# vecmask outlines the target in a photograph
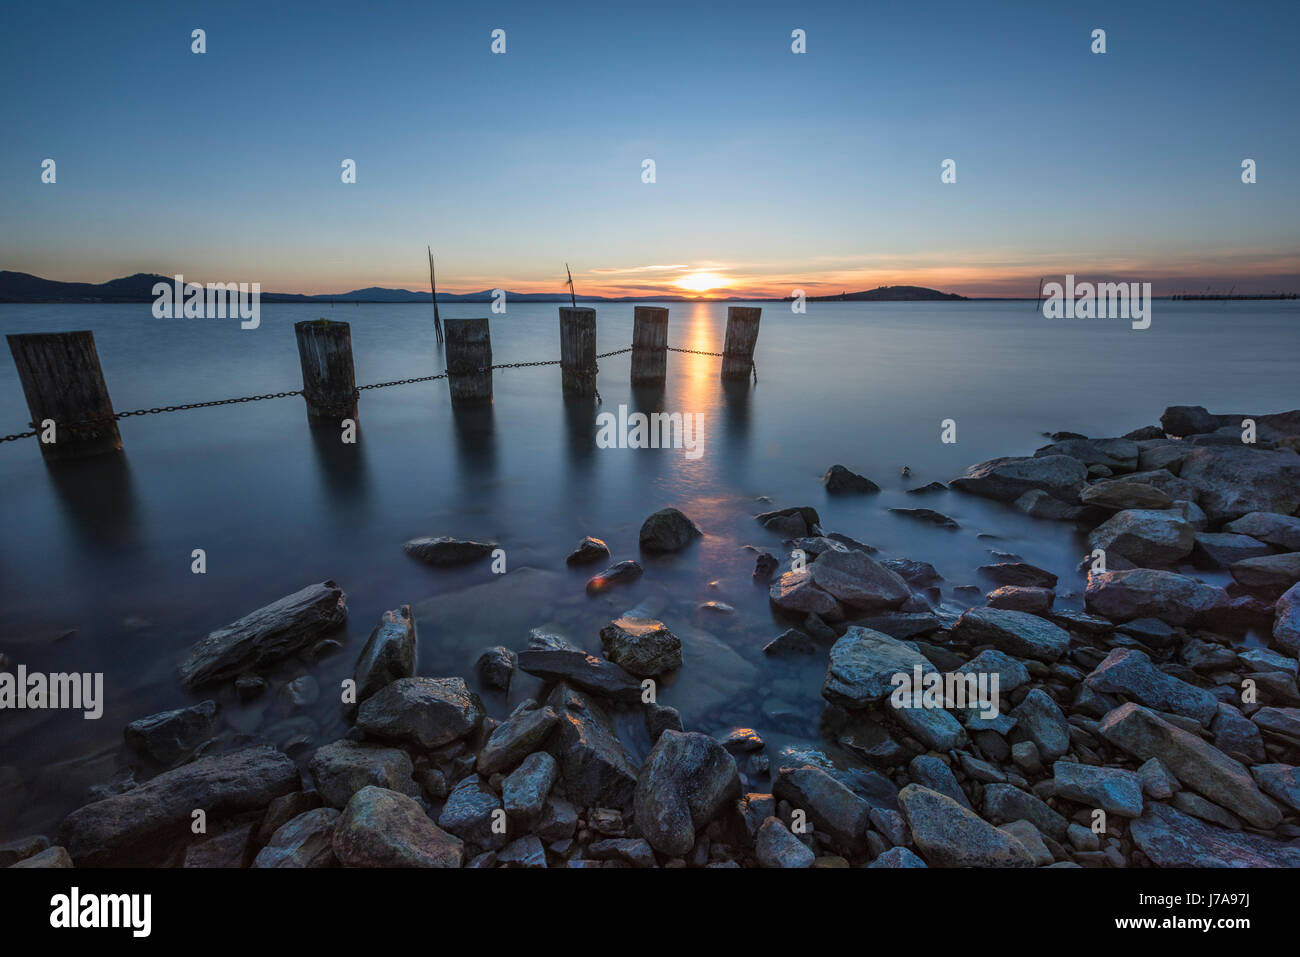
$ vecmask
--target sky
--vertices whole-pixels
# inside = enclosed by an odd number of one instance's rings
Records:
[[[0,267],[60,280],[98,282],[142,271],[202,281],[260,281],[263,291],[329,293],[370,286],[428,288],[426,244],[437,256],[440,291],[561,291],[568,261],[580,294],[824,295],[890,284],[922,285],[971,296],[1035,295],[1042,277],[1151,281],[1155,292],[1300,290],[1299,3],[1171,3],[587,3],[28,3],[7,0],[0,15]],[[1091,53],[1093,29],[1106,30],[1106,54]],[[1256,184],[1241,183],[1244,158],[1256,160]],[[192,30],[205,30],[206,53],[192,53]],[[806,53],[792,53],[793,30],[806,31]],[[356,183],[341,182],[345,159],[356,161]],[[55,183],[42,183],[43,160],[55,159]],[[505,53],[492,53],[493,30],[505,30]],[[946,159],[955,161],[956,183],[940,182]],[[644,160],[654,160],[654,183],[643,182]]]

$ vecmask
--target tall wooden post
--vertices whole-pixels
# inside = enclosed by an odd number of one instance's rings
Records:
[[[634,310],[634,326],[632,340],[631,367],[631,384],[636,385],[663,385],[666,379],[666,358],[669,309],[664,307],[636,306]]]
[[[597,361],[596,334],[596,309],[587,307],[559,307],[560,327],[562,384],[563,394],[574,396],[590,396],[596,394]]]
[[[481,405],[491,403],[493,397],[492,366],[492,353],[488,318],[450,319],[444,320],[446,357],[449,389],[453,406]]]
[[[300,359],[308,420],[314,424],[337,426],[344,419],[357,420],[358,404],[349,323],[322,319],[296,322],[294,327]]]
[[[759,329],[761,307],[751,307],[729,306],[721,372],[722,380],[744,380],[749,376],[753,367],[753,354]]]
[[[79,331],[66,333],[10,334],[7,339],[40,443],[42,454],[50,461],[80,458],[122,450],[122,444],[109,393],[102,373],[92,331]],[[53,442],[44,441],[46,420],[54,421]]]

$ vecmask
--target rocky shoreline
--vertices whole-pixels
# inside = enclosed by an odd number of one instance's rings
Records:
[[[470,676],[419,676],[415,623],[408,605],[386,612],[361,650],[340,706],[347,733],[320,748],[282,750],[258,743],[213,754],[219,711],[215,700],[135,720],[124,733],[139,770],[104,785],[50,837],[34,836],[0,845],[0,866],[380,867],[1075,867],[1300,866],[1300,516],[1300,414],[1215,416],[1198,407],[1172,407],[1153,425],[1113,439],[1058,433],[1032,456],[995,459],[972,466],[947,487],[1088,531],[1082,609],[1057,606],[1058,576],[1007,554],[977,570],[992,586],[981,605],[959,610],[940,600],[938,572],[924,560],[891,556],[824,526],[813,506],[782,507],[755,516],[771,545],[756,547],[754,577],[787,627],[763,648],[768,658],[826,662],[819,745],[772,746],[748,726],[715,735],[684,727],[678,711],[655,702],[659,680],[697,666],[670,623],[626,613],[600,629],[601,657],[537,628],[521,648],[486,647]],[[196,643],[179,667],[184,689],[232,686],[241,700],[267,694],[266,667],[296,657],[309,661],[340,648],[333,634],[348,615],[343,589],[326,580],[253,612]],[[669,559],[708,532],[674,508],[647,517],[639,535],[642,552]],[[586,591],[602,594],[645,572],[590,536],[568,557],[570,566],[598,568]],[[494,543],[425,537],[405,544],[411,558],[440,566],[487,560]],[[993,692],[992,700],[898,705],[900,674]],[[541,693],[493,716],[473,688],[507,690],[519,671],[543,680]],[[829,495],[874,495],[876,483],[837,465],[823,479]],[[893,510],[943,529],[958,524],[935,509]],[[650,745],[640,761],[626,746],[630,722]],[[908,491],[942,491],[934,481]]]

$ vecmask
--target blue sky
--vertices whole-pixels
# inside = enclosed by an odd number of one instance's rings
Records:
[[[98,281],[138,271],[180,272],[194,279],[261,281],[263,290],[329,292],[371,285],[419,287],[427,281],[423,249],[432,242],[447,289],[557,289],[565,260],[588,292],[669,289],[684,275],[710,271],[740,290],[825,292],[911,282],[974,295],[1034,292],[1039,276],[1064,273],[1155,280],[1157,292],[1215,284],[1295,289],[1300,271],[1300,134],[1295,119],[1300,63],[1294,52],[1300,5],[956,3],[698,4],[30,4],[9,2],[0,15],[0,129],[0,267],[61,279]],[[1258,161],[1258,183],[1240,183],[1242,158]],[[1089,52],[1091,30],[1107,30],[1107,54]],[[492,29],[506,29],[507,53],[490,53]],[[344,158],[357,161],[357,184],[339,182]],[[807,31],[807,54],[790,52],[792,29]],[[940,163],[956,160],[957,184],[940,183]],[[45,157],[57,160],[57,184],[40,182]],[[207,53],[190,53],[193,28],[206,30]],[[640,181],[644,158],[655,159],[657,182]]]

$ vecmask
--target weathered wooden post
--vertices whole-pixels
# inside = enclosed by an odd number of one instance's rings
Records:
[[[450,396],[454,407],[487,404],[493,399],[492,364],[492,353],[488,318],[475,318],[455,319],[449,318],[443,322],[445,333],[446,364]]]
[[[596,357],[596,312],[595,308],[570,306],[559,308],[561,349],[562,391],[564,395],[579,396],[596,395],[597,362]]]
[[[11,334],[7,338],[44,458],[51,461],[79,458],[122,450],[122,444],[110,396],[102,373],[92,331],[78,331],[65,333]],[[46,421],[53,421],[52,441],[46,441]]]
[[[351,419],[355,422],[359,413],[349,323],[322,319],[296,322],[294,326],[302,371],[303,389],[309,423],[338,427],[342,420]]]
[[[761,308],[751,307],[729,306],[721,372],[721,378],[725,380],[744,380],[749,376],[753,367],[753,355],[759,328]]]
[[[666,358],[669,309],[664,307],[636,306],[634,310],[634,323],[631,359],[631,384],[636,385],[663,385],[666,379]]]

